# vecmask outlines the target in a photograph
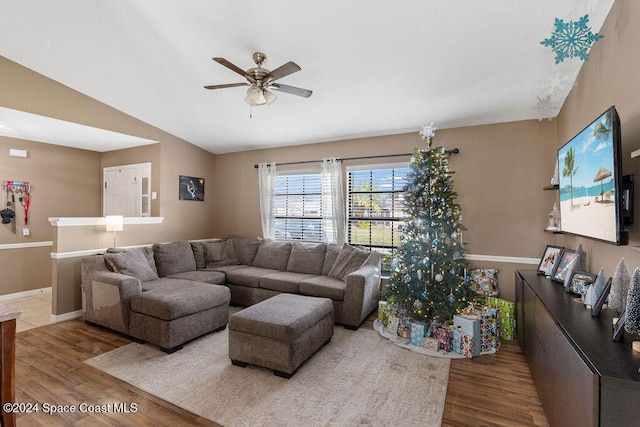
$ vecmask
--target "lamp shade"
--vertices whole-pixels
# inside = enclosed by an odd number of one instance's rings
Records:
[[[110,215],[106,216],[106,231],[114,231],[114,232],[123,230],[124,219],[122,215]]]

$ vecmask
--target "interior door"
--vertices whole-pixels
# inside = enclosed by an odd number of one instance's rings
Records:
[[[122,215],[126,217],[136,217],[141,216],[140,198],[140,187],[137,174],[137,167],[133,167],[105,168],[104,174],[105,209],[104,207],[105,215]]]

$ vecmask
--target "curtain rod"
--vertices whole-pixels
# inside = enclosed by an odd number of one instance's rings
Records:
[[[339,160],[344,161],[355,160],[372,159],[381,158],[398,157],[411,156],[413,153],[406,153],[402,154],[379,155],[371,156],[355,157],[343,158],[339,158]],[[293,165],[305,164],[322,162],[322,160],[308,160],[310,161],[288,162],[280,163],[276,163],[276,166]],[[445,153],[450,155],[459,153],[459,148],[453,148],[455,149],[445,150]],[[259,166],[258,164],[254,164],[254,168],[258,168]]]

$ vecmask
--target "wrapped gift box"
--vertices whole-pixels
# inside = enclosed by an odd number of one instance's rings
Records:
[[[452,329],[452,348],[453,352],[460,354],[462,353],[462,349],[461,344],[462,333],[460,327]]]
[[[499,325],[500,331],[500,340],[511,341],[515,338],[515,329],[516,325],[515,312],[515,304],[500,298],[492,297],[486,297],[485,300],[486,305],[500,309],[499,315],[500,319]]]
[[[423,346],[425,349],[432,350],[437,352],[439,349],[439,340],[436,338],[429,337],[425,337]]]
[[[500,347],[500,309],[488,306],[483,306],[481,309],[481,351],[484,352],[495,350],[497,351]]]
[[[400,319],[396,316],[391,315],[388,320],[388,325],[387,323],[386,331],[391,334],[397,335]]]
[[[439,345],[438,349],[442,349],[447,352],[452,352],[452,345],[453,331],[445,327],[440,327],[437,331],[437,336]]]
[[[462,333],[464,334],[461,334],[461,354],[466,357],[471,358],[473,358],[475,354],[474,344],[474,340],[470,335],[466,334]]]
[[[421,322],[413,322],[411,325],[411,340],[410,342],[412,345],[422,347],[424,343],[424,338],[426,329],[426,325]]]
[[[499,269],[474,269],[470,271],[471,285],[479,296],[496,296],[499,294],[498,287],[498,277]]]
[[[378,319],[382,324],[385,328],[387,327],[390,314],[390,308],[387,302],[388,301],[379,301],[378,306]]]
[[[401,317],[399,322],[399,326],[397,331],[397,335],[402,338],[411,338],[411,322],[408,317]]]
[[[461,333],[468,335],[475,343],[480,343],[481,341],[482,324],[480,316],[476,315],[471,316],[465,315],[454,315],[454,329],[460,328]],[[473,350],[474,351],[473,356],[479,356],[481,352],[481,346],[477,345]],[[487,324],[486,327],[490,327]]]

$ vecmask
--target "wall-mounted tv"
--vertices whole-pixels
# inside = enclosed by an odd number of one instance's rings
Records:
[[[561,228],[562,232],[583,236],[618,245],[628,243],[627,234],[621,230],[623,226],[622,209],[622,190],[620,122],[616,109],[612,106],[558,150],[559,189]]]

